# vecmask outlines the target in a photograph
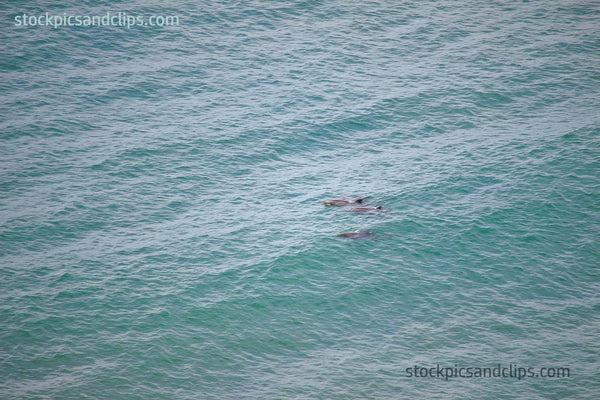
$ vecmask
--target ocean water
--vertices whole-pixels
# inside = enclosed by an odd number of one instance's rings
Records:
[[[596,1],[250,1],[136,2],[12,2],[2,6],[0,158],[0,399],[598,399],[600,391],[600,3]],[[179,16],[176,26],[18,26],[16,16],[65,16]],[[340,196],[366,196],[369,206],[382,205],[386,213],[358,214],[322,202]],[[374,235],[351,241],[336,234],[369,228]],[[476,376],[477,368],[497,368],[493,376]],[[439,376],[437,368],[449,368],[456,373]]]

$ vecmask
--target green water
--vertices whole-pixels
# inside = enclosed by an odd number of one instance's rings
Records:
[[[600,299],[600,234],[599,4],[591,1],[490,3],[477,1],[399,2],[221,2],[154,4],[124,2],[6,5],[1,29],[0,244],[0,399],[469,399],[596,399],[600,393]],[[179,26],[149,27],[15,26],[15,15],[62,15],[178,15]],[[344,196],[366,196],[366,206],[382,206],[384,213],[356,214],[343,207],[325,207],[323,201]],[[351,241],[336,234],[369,229],[374,235]],[[463,376],[417,376],[441,369],[463,370]],[[500,376],[468,376],[467,370],[498,368]]]

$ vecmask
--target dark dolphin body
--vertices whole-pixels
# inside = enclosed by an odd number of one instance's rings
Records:
[[[361,238],[368,237],[373,235],[371,230],[362,230],[364,231],[347,232],[338,234],[337,236],[339,237],[343,237],[351,239],[356,239]]]
[[[338,199],[328,200],[324,202],[325,205],[330,206],[335,206],[340,207],[355,204],[361,204],[364,199],[364,197],[362,198],[358,198],[351,200],[342,199]]]
[[[363,213],[383,213],[382,206],[379,206],[375,207],[361,207],[353,208],[349,210],[350,212]]]

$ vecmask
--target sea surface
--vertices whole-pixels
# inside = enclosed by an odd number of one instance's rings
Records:
[[[0,399],[599,399],[600,391],[600,1],[345,1],[69,1],[3,2],[0,23]],[[146,22],[178,16],[178,25],[99,25],[45,26],[45,14],[61,16],[135,16]],[[366,206],[381,206],[385,212],[363,214],[324,205],[325,199],[366,196]],[[352,241],[337,234],[368,229],[373,234]]]

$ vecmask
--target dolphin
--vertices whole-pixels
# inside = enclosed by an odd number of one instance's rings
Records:
[[[349,210],[350,212],[363,213],[383,213],[382,206],[379,206],[375,207],[359,207],[353,208]]]
[[[364,231],[347,232],[338,234],[337,236],[339,237],[343,237],[351,239],[355,239],[367,237],[372,236],[372,231],[370,230],[362,230]]]
[[[358,198],[350,200],[344,199],[338,199],[328,200],[324,202],[325,205],[330,206],[335,206],[340,207],[355,204],[361,204],[365,197],[361,197],[363,198]]]

